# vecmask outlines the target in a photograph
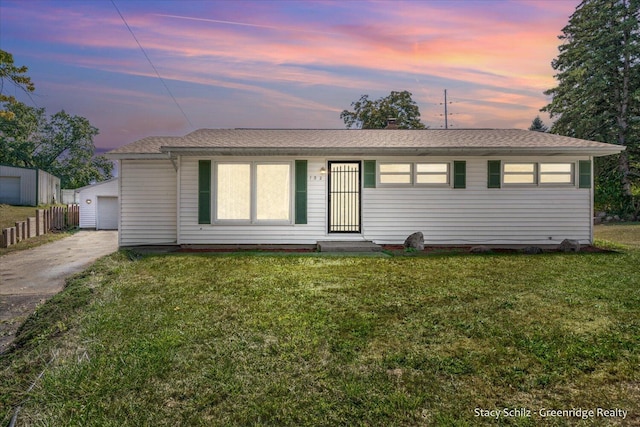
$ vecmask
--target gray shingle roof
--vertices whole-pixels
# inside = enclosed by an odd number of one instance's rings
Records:
[[[573,152],[594,155],[605,155],[617,153],[625,148],[620,146],[545,133],[512,129],[403,130],[260,129],[200,129],[181,137],[148,137],[108,152],[112,157],[124,158],[129,154],[160,154],[169,152],[187,154],[225,154],[286,155],[331,153],[390,154],[432,154],[453,152],[484,153],[516,152],[560,154]]]

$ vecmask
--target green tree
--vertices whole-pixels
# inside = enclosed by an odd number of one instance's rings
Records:
[[[14,63],[13,55],[3,50],[0,50],[0,104],[12,104],[16,102],[16,100],[13,96],[5,95],[4,91],[5,80],[11,83],[16,87],[28,93],[35,91],[35,86],[31,81],[30,77],[26,76],[28,69],[26,66],[15,66]],[[9,119],[13,118],[12,113],[1,107],[0,112],[0,117]]]
[[[112,177],[113,164],[103,156],[94,156],[96,150],[92,139],[100,132],[83,117],[70,115],[63,110],[47,118],[44,108],[34,108],[19,102],[7,103],[7,111],[12,114],[0,117],[0,163],[26,167],[35,167],[46,171],[60,178],[62,188],[76,188]]]
[[[549,131],[549,129],[543,122],[538,115],[536,117],[532,122],[531,126],[529,128],[530,131],[547,132]]]
[[[599,159],[596,165],[602,176],[617,180],[619,210],[639,212],[634,203],[633,187],[638,184],[638,162],[640,158],[640,28],[639,24],[640,0],[584,0],[579,4],[560,37],[559,55],[552,63],[559,85],[544,93],[552,96],[552,102],[542,109],[557,119],[551,128],[551,132],[574,137],[619,144],[627,147],[613,166],[609,160]],[[600,194],[596,185],[596,200]],[[612,166],[616,170],[606,170]]]
[[[413,101],[411,93],[405,90],[401,92],[393,91],[386,97],[380,98],[376,100],[370,100],[368,95],[362,95],[360,99],[352,103],[353,111],[343,110],[339,117],[344,121],[347,128],[368,129],[381,129],[386,127],[389,118],[396,118],[396,124],[398,129],[424,129],[425,125],[420,120],[420,113],[418,105]]]

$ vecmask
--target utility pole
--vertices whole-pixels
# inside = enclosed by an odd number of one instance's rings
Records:
[[[447,99],[447,89],[445,89],[444,92],[444,105],[445,123],[445,129],[448,129],[448,118]]]
[[[448,114],[449,116],[448,109],[448,104],[449,102],[447,100],[447,89],[444,89],[444,115],[445,125],[445,129],[448,129]]]

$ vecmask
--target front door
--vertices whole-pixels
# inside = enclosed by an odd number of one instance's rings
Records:
[[[361,233],[361,201],[360,190],[361,186],[360,161],[346,161],[340,162],[336,161],[334,162],[329,162],[329,170],[328,185],[329,189],[328,204],[329,217],[328,222],[328,229],[330,233]]]

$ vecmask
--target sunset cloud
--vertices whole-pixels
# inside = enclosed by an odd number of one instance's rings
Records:
[[[126,136],[154,134],[164,131],[181,133],[191,131],[157,77],[155,67],[195,127],[343,127],[338,114],[361,95],[384,96],[392,90],[410,90],[420,106],[426,123],[437,128],[441,120],[439,103],[445,87],[458,102],[454,121],[460,127],[526,127],[548,101],[542,92],[555,84],[550,62],[557,55],[558,35],[576,6],[578,1],[503,1],[313,2],[115,1],[118,8],[152,62],[152,68],[111,2],[24,2],[4,1],[0,21],[3,48],[14,54],[17,62],[28,65],[39,93],[41,88],[51,91],[40,98],[44,104],[63,105],[101,124],[102,133],[97,142],[108,147],[126,143]]]

